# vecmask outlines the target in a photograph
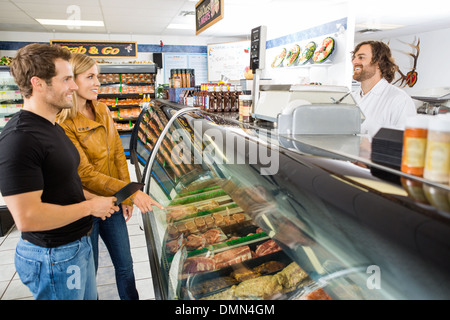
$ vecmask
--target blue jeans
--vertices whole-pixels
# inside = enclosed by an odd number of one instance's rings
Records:
[[[97,300],[97,292],[94,263],[91,242],[89,236],[84,236],[79,240],[54,248],[47,248],[35,245],[20,238],[16,248],[15,261],[16,270],[21,280],[30,290],[36,300]]]
[[[113,264],[114,265],[116,281],[119,296],[121,300],[138,300],[139,298],[136,286],[128,232],[125,220],[121,209],[105,220],[98,218],[93,218],[93,229],[91,235],[95,266],[95,270],[98,270],[98,237],[101,237],[107,248]]]

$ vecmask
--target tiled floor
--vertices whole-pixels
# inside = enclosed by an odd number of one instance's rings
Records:
[[[0,300],[27,299],[34,299],[26,286],[22,284],[15,270],[14,263],[14,255],[16,244],[21,234],[14,226],[4,237],[0,237]],[[155,298],[153,290],[153,286],[144,232],[141,228],[140,212],[135,208],[132,218],[127,223],[134,265],[134,269],[137,289],[141,300],[147,300]],[[99,298],[101,300],[119,300],[115,281],[114,270],[107,249],[100,239],[99,262],[99,267],[97,277],[97,283]]]

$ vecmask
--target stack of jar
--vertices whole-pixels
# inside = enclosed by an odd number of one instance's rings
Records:
[[[170,87],[173,88],[191,88],[195,86],[195,76],[194,69],[171,69],[170,72],[171,76],[170,77]]]
[[[242,87],[228,84],[206,84],[206,83],[194,88],[194,106],[199,108],[202,110],[210,112],[237,112],[239,108],[239,97],[242,93]]]
[[[401,171],[406,173],[424,178],[432,182],[449,185],[450,179],[450,115],[440,115],[436,116],[426,115],[417,115],[406,120],[404,135]],[[423,188],[425,198],[432,204],[440,209],[450,211],[450,197],[445,192],[430,185],[424,183]],[[417,185],[409,183],[409,191],[412,191],[411,187]],[[417,187],[413,193],[417,195]]]

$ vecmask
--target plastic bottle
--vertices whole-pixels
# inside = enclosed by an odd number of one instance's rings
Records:
[[[214,112],[215,110],[214,88],[215,87],[211,84],[207,84],[207,90],[205,98],[205,110],[210,112]]]
[[[224,112],[230,112],[231,110],[230,100],[229,89],[229,85],[223,85],[222,88],[223,109]]]
[[[190,75],[191,87],[194,87],[196,85],[195,80],[195,71],[194,69],[190,69]]]
[[[169,82],[170,88],[174,88],[174,81],[175,69],[171,69],[170,72],[170,77]]]
[[[449,182],[450,166],[450,118],[433,116],[430,120],[427,141],[427,145],[425,161],[424,178],[434,182],[447,184]]]
[[[218,112],[223,112],[223,100],[221,87],[222,87],[221,85],[217,84],[215,87],[215,102],[216,100],[215,107],[215,111]]]
[[[246,123],[250,122],[250,115],[252,103],[252,95],[240,95],[239,98],[239,120],[242,122]]]
[[[185,69],[185,86],[189,88],[192,87],[191,84],[191,78],[190,69]]]
[[[178,69],[176,69],[173,77],[174,81],[173,79],[173,87],[176,88],[181,88],[181,79],[180,70]]]
[[[236,93],[235,86],[230,86],[229,89],[229,95],[230,103],[229,101],[230,106],[230,110],[231,112],[235,112],[238,111],[238,98]]]
[[[417,115],[406,119],[403,142],[403,149],[401,167],[401,171],[413,175],[422,177],[424,172],[428,130],[428,123],[431,116],[423,115]]]

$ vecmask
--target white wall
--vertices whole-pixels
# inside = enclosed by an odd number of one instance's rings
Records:
[[[354,40],[355,20],[352,8],[349,7],[348,3],[344,3],[333,5],[329,5],[320,9],[320,14],[310,14],[318,11],[315,2],[306,3],[302,1],[297,4],[297,7],[283,11],[283,23],[276,21],[270,22],[267,26],[267,37],[268,41],[281,37],[289,35],[293,33],[303,33],[307,34],[311,29],[321,29],[323,25],[343,18],[347,18],[347,29],[343,30],[338,27],[331,33],[309,38],[298,42],[294,42],[287,45],[268,49],[266,53],[266,67],[262,74],[262,78],[271,79],[274,84],[304,84],[313,82],[317,82],[327,85],[337,85],[351,87],[352,73],[350,56],[349,52],[354,48]],[[283,68],[272,68],[271,65],[275,57],[281,50],[284,46],[288,51],[294,44],[299,44],[302,51],[307,42],[314,41],[319,48],[322,41],[326,36],[330,36],[334,38],[337,46],[335,52],[330,56],[328,64],[309,64],[302,66]]]
[[[411,88],[407,86],[403,89],[409,94],[412,95],[416,94],[425,89],[432,88],[450,86],[450,79],[448,75],[450,71],[450,36],[449,38],[450,29],[443,29],[430,32],[422,33],[390,39],[383,39],[384,42],[388,42],[393,52],[396,62],[399,66],[399,68],[405,74],[413,68],[413,58],[407,55],[406,52],[413,53],[417,52],[407,44],[417,43],[417,40],[420,39],[420,51],[417,62],[416,70],[418,74],[418,79],[416,84]]]

